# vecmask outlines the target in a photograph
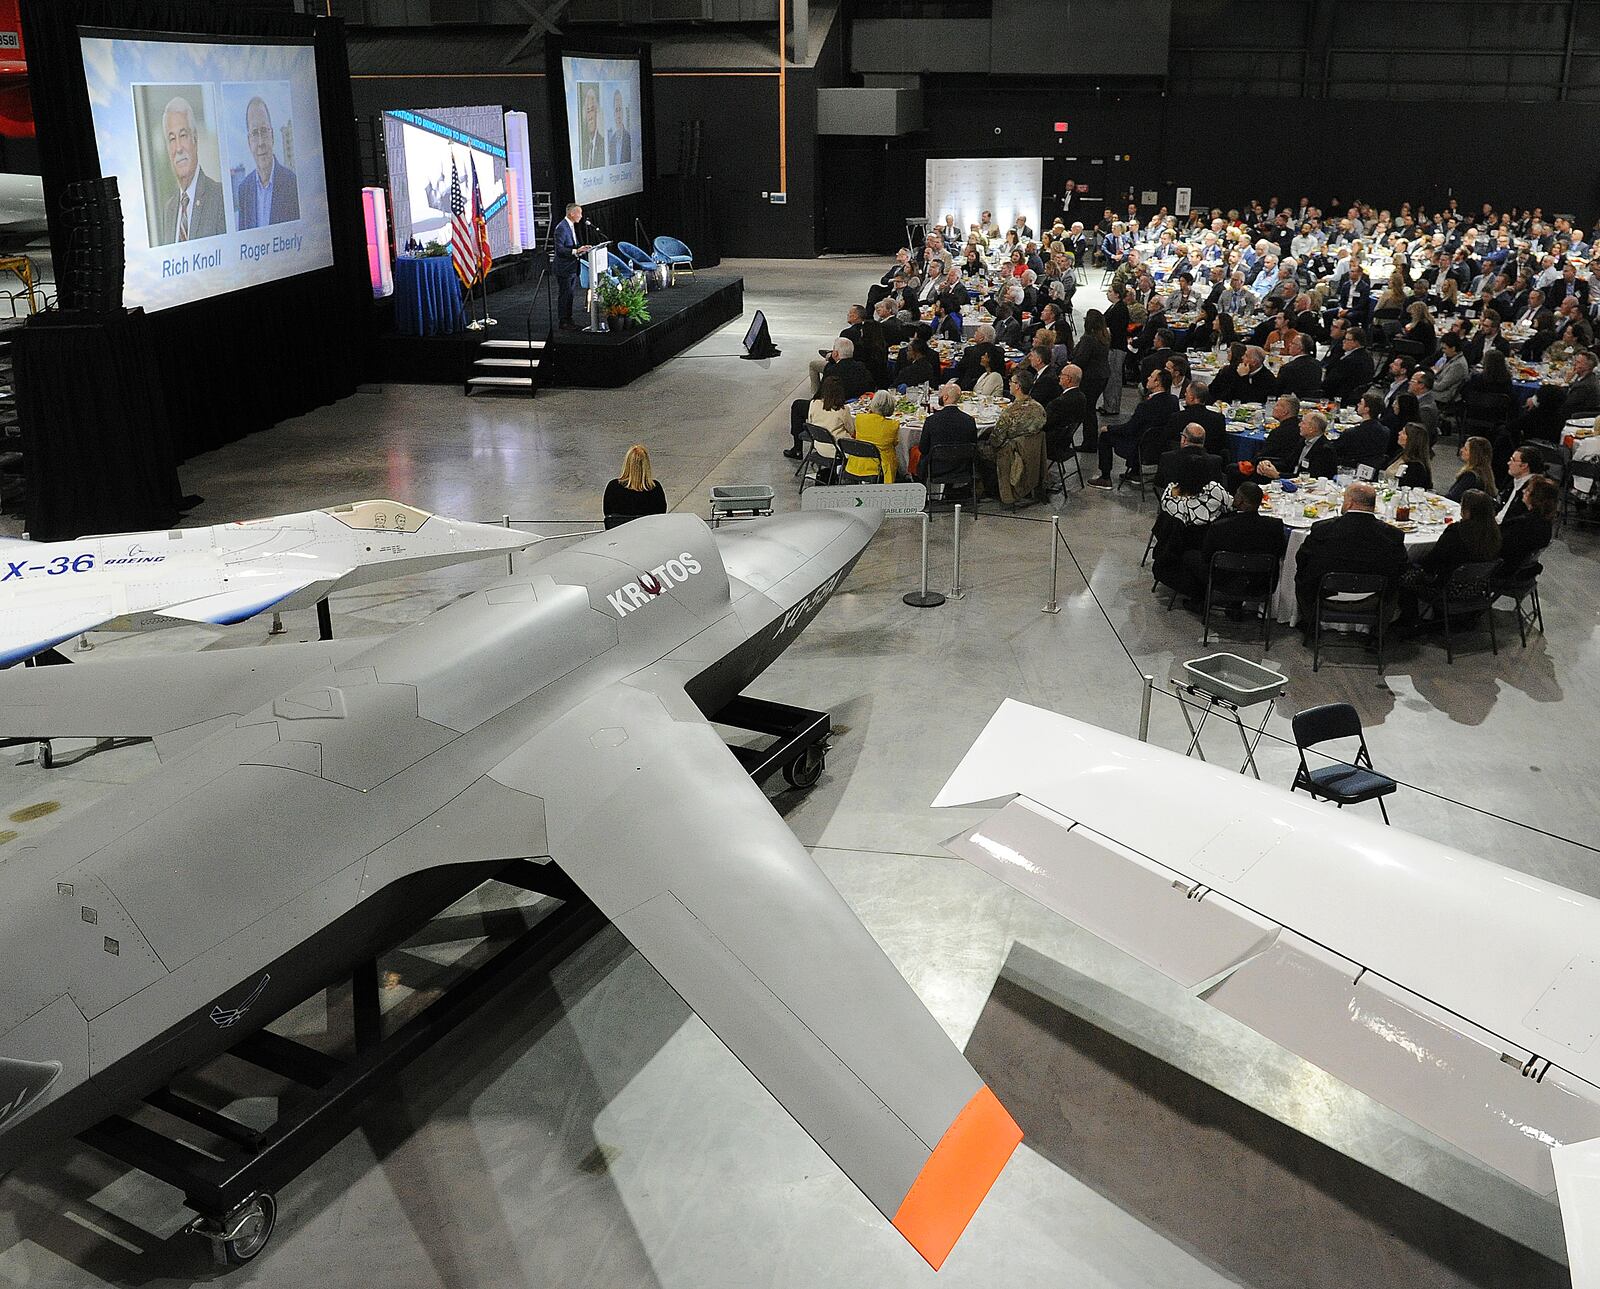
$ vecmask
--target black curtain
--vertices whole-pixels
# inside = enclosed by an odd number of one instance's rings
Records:
[[[371,299],[367,276],[354,110],[342,21],[198,0],[22,0],[22,15],[45,196],[59,276],[67,241],[59,202],[65,184],[100,175],[77,28],[81,26],[256,38],[310,38],[314,40],[334,267],[150,314],[146,322],[156,358],[148,378],[159,382],[173,449],[181,460],[353,393],[364,356]],[[49,416],[50,391],[35,391],[34,405]],[[101,379],[91,364],[78,379]]]

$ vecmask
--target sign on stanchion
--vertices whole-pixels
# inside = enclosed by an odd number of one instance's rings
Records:
[[[802,510],[874,508],[882,511],[886,518],[913,517],[921,520],[921,565],[920,588],[903,596],[903,602],[912,607],[934,607],[945,603],[945,595],[928,589],[928,515],[926,511],[926,488],[921,482],[905,483],[820,486],[806,490],[802,495]]]
[[[801,495],[801,510],[845,508],[871,508],[881,510],[886,518],[911,517],[925,513],[926,487],[918,482],[886,484],[836,485],[813,487]]]

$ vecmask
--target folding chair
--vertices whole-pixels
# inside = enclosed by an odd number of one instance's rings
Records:
[[[1291,723],[1299,754],[1299,765],[1290,791],[1303,790],[1317,798],[1332,801],[1339,807],[1376,800],[1386,826],[1390,823],[1383,798],[1397,791],[1397,781],[1375,771],[1358,715],[1351,704],[1337,703],[1317,707],[1295,714]],[[1351,762],[1337,761],[1316,770],[1309,769],[1305,752],[1327,742],[1354,737],[1359,748]]]

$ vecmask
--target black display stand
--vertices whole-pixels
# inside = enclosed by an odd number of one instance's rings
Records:
[[[184,1204],[199,1215],[189,1229],[209,1240],[219,1263],[235,1266],[256,1258],[270,1239],[277,1217],[275,1193],[350,1133],[372,1092],[477,1011],[509,994],[531,1025],[563,1006],[554,990],[529,990],[528,982],[545,979],[607,925],[606,919],[556,865],[517,859],[495,872],[494,880],[561,901],[478,966],[443,989],[424,1008],[388,1032],[381,1009],[378,960],[364,962],[350,975],[353,1053],[339,1058],[263,1028],[228,1050],[228,1057],[291,1082],[300,1093],[269,1128],[258,1130],[168,1087],[146,1096],[144,1103],[177,1123],[178,1131],[166,1134],[122,1115],[111,1116],[80,1135],[85,1143],[184,1192]],[[809,788],[821,776],[831,724],[829,714],[741,696],[712,716],[713,723],[772,737],[764,748],[732,747],[757,784],[780,771],[792,787]],[[190,1143],[198,1129],[206,1149]]]
[[[149,320],[140,309],[105,315],[69,312],[36,314],[16,333],[13,347],[17,406],[25,464],[25,519],[29,536],[36,541],[66,540],[97,533],[170,528],[177,520],[181,498],[167,405],[161,383],[150,376],[159,364],[158,346]]]

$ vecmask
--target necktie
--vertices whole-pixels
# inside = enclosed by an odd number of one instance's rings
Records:
[[[188,214],[189,194],[185,192],[180,195],[179,216],[177,235],[177,241],[182,242],[188,240],[189,232]]]

